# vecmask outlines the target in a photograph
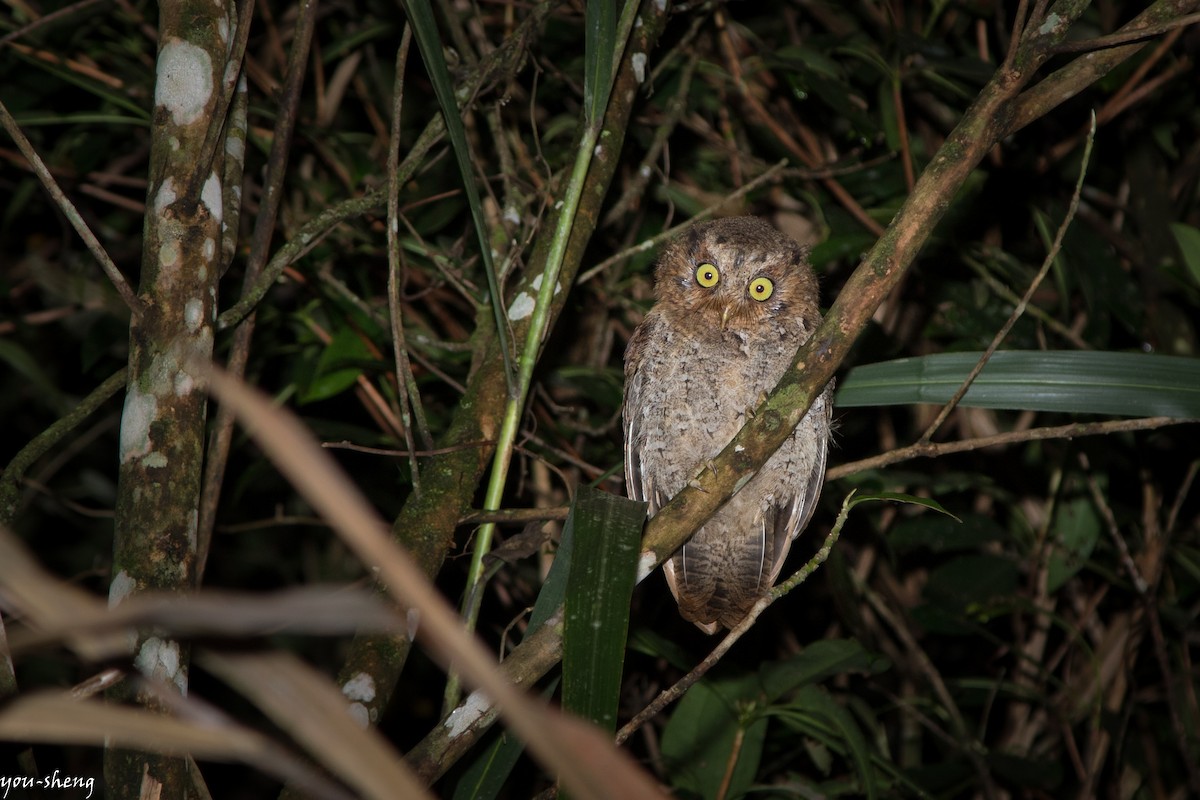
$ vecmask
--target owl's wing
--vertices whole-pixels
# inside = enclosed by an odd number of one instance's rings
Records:
[[[623,411],[624,452],[626,491],[630,499],[647,502],[649,506],[648,513],[652,517],[666,500],[656,488],[653,476],[644,470],[641,454],[645,438],[640,428],[646,418],[643,392],[650,379],[645,370],[639,368],[644,361],[645,352],[654,330],[660,322],[656,314],[651,313],[635,331],[627,346],[625,357],[625,381]]]
[[[826,467],[829,436],[820,434],[816,456],[811,470],[804,480],[796,495],[778,506],[774,521],[774,558],[769,576],[768,586],[774,585],[781,571],[792,542],[806,526],[813,514],[822,489]],[[825,417],[817,428],[827,431],[831,423],[833,406],[832,400],[833,382],[815,400],[809,413]]]

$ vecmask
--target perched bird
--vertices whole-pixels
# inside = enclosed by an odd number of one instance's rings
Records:
[[[763,220],[752,217],[737,217],[696,224],[665,249],[656,266],[656,302],[632,336],[625,354],[624,432],[627,491],[633,499],[648,501],[651,516],[698,475],[728,443],[787,368],[799,346],[810,337],[820,322],[817,280],[808,262],[806,250]],[[665,565],[666,578],[684,617],[708,633],[736,626],[778,577],[791,543],[811,517],[823,483],[832,409],[831,387],[826,387],[785,444]]]

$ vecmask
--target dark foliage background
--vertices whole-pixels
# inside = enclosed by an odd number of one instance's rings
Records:
[[[874,504],[856,508],[831,560],[813,579],[770,609],[707,679],[633,736],[626,748],[679,796],[1182,797],[1200,793],[1200,705],[1197,701],[1200,515],[1194,484],[1200,441],[1195,425],[1172,425],[1105,436],[1029,441],[838,473],[792,559],[796,567],[816,549],[851,488],[932,497],[962,522],[913,506]],[[828,305],[1005,53],[1016,11],[1014,3],[696,3],[673,7],[659,45],[650,53],[611,189],[536,373],[508,484],[505,507],[560,509],[582,482],[621,494],[620,413],[622,348],[651,301],[652,252],[631,247],[717,204],[716,214],[757,213],[807,244]],[[898,357],[985,349],[1038,269],[1072,196],[1091,112],[1099,119],[1078,213],[1049,274],[1003,349],[1136,351],[1195,357],[1200,306],[1200,117],[1194,75],[1200,36],[1194,26],[1171,29],[1091,86],[997,147],[977,169],[898,290],[886,300],[842,369]],[[315,237],[260,303],[245,376],[301,416],[388,520],[399,516],[413,491],[387,316],[386,210],[379,204]],[[155,51],[153,3],[92,2],[26,32],[21,27],[57,9],[53,3],[12,5],[0,51],[0,96],[122,271],[136,284],[145,206]],[[0,364],[0,459],[3,463],[127,362],[129,313],[8,139],[0,143]],[[464,117],[507,303],[571,163],[582,106],[583,5],[558,3],[528,41],[524,69],[471,97]],[[320,6],[271,252],[324,210],[384,186],[397,45],[406,17],[395,3],[342,1]],[[430,439],[416,438],[424,481],[437,482],[439,448],[462,449],[446,433],[485,354],[486,283],[453,155],[441,141],[400,189],[403,327]],[[258,590],[371,578],[243,433],[235,433],[203,585]],[[119,392],[25,474],[14,529],[50,571],[102,596],[109,588],[121,405]],[[249,121],[239,253],[220,284],[222,310],[239,294],[297,8],[272,0],[257,5],[247,51]],[[621,715],[624,720],[704,657],[713,643],[679,619],[657,575],[634,592]],[[477,630],[501,654],[517,641],[555,548],[557,521],[500,527],[504,559],[489,582]],[[936,407],[842,408],[830,467],[848,465],[918,440]],[[445,2],[437,8],[456,81],[509,35],[530,10],[524,4]],[[444,674],[414,650],[380,726],[404,750],[439,723]],[[933,440],[945,442],[1082,421],[1096,416],[957,408]],[[405,76],[401,157],[439,108],[414,47]],[[15,662],[22,689],[79,683],[94,670],[64,653],[41,651]],[[202,765],[214,797],[265,797],[277,787],[247,768]],[[475,524],[456,527],[436,582],[455,603],[463,592]],[[1142,3],[1094,2],[1072,30],[1076,42],[1112,33],[1141,10]],[[350,639],[270,638],[334,675],[350,652]],[[42,766],[98,775],[98,750],[67,748],[38,753]],[[258,726],[262,721],[201,671],[191,688]],[[506,796],[527,796],[548,785],[538,768],[523,762],[506,783]],[[1041,71],[1046,76],[1076,55],[1062,53]],[[449,797],[462,763],[436,789]],[[218,360],[228,355],[230,335],[216,338]],[[749,192],[736,191],[771,169],[771,176]]]

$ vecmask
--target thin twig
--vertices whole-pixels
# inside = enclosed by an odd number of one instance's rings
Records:
[[[44,163],[4,104],[0,101],[0,122],[16,144],[47,191],[98,262],[131,312],[135,320],[142,315],[143,305],[125,278],[74,206],[59,186]]]
[[[70,412],[51,425],[22,448],[9,463],[0,477],[0,523],[8,524],[14,520],[18,509],[20,482],[26,471],[40,458],[73,430],[85,419],[126,385],[128,368],[121,368],[90,393]]]
[[[896,463],[923,457],[933,458],[956,453],[1012,444],[1053,439],[1065,439],[1130,431],[1153,429],[1180,424],[1195,424],[1198,420],[1159,416],[1155,417],[1087,423],[1080,423],[1007,432],[988,436],[943,443],[919,443],[880,454],[869,458],[843,464],[828,470],[826,477],[827,481],[837,480],[859,472],[886,467]]]
[[[21,38],[42,27],[49,25],[99,2],[103,0],[80,0],[80,1],[42,16],[0,38],[0,47]]]
[[[1145,597],[1149,589],[1149,585],[1134,561],[1127,543],[1121,533],[1112,510],[1107,502],[1091,469],[1086,453],[1080,452],[1077,457],[1081,468],[1084,472],[1090,495],[1105,524],[1107,530],[1117,550],[1122,564],[1139,596]]]
[[[1080,350],[1094,350],[1095,348],[1070,328],[1039,307],[1032,305],[1026,307],[1026,313],[1034,317],[1045,326]],[[994,293],[1015,306],[1021,304],[1021,298],[988,270],[983,262],[969,256],[964,256],[963,261]]]
[[[1069,53],[1093,51],[1143,41],[1200,22],[1200,13],[1195,13],[1133,30],[1122,31],[1081,41],[1063,41],[1052,50],[1056,53]]]
[[[409,461],[414,492],[421,492],[419,469],[413,432],[413,417],[420,429],[422,442],[427,449],[432,446],[432,440],[424,415],[420,394],[413,375],[404,332],[400,296],[401,269],[403,257],[399,239],[399,197],[400,185],[398,175],[403,95],[408,57],[412,36],[411,27],[406,23],[397,53],[388,157],[387,219],[388,283],[388,306],[398,392],[398,402],[406,446],[410,452]]]
[[[1080,171],[1068,209],[1040,269],[1022,298],[990,343],[960,387],[917,441],[923,444],[928,442],[957,406],[1000,345],[1023,314],[1034,293],[1048,273],[1058,255],[1063,241],[1077,210],[1095,136],[1096,126],[1095,115],[1093,111],[1090,133],[1086,140]]]

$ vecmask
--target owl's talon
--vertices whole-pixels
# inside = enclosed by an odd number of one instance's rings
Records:
[[[698,479],[694,478],[688,481],[687,486],[696,490],[707,493],[707,490],[703,488],[701,484]]]

